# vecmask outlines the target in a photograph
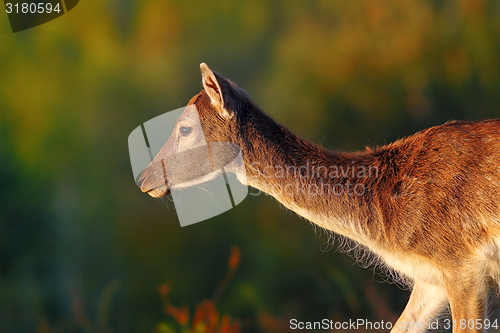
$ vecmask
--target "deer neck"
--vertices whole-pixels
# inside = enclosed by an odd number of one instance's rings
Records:
[[[366,244],[367,230],[365,222],[373,218],[368,196],[373,195],[373,186],[377,179],[379,170],[373,153],[369,152],[347,153],[330,151],[320,146],[311,143],[299,137],[273,120],[262,112],[257,112],[253,118],[245,120],[246,126],[242,128],[242,143],[248,185],[271,195],[286,207],[322,227]]]

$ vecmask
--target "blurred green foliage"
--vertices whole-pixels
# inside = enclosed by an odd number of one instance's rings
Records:
[[[479,119],[500,116],[500,2],[491,0],[271,1],[175,1],[171,0],[115,1],[82,1],[70,13],[39,27],[12,35],[6,15],[0,16],[0,332],[153,332],[166,319],[157,286],[170,281],[172,302],[192,308],[211,295],[225,274],[228,249],[234,244],[241,249],[240,268],[218,305],[219,311],[239,320],[243,332],[281,331],[292,317],[305,320],[364,318],[375,320],[394,320],[406,301],[407,293],[393,285],[376,283],[385,279],[354,264],[350,257],[330,250],[330,241],[307,222],[286,211],[267,195],[251,196],[233,210],[205,222],[180,229],[174,210],[140,192],[134,184],[128,155],[127,136],[137,126],[148,119],[186,104],[201,88],[198,64],[202,61],[245,88],[265,111],[298,133],[331,148],[356,150],[366,145],[383,144],[416,131],[452,119]]]

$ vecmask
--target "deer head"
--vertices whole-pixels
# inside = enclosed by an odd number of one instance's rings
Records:
[[[202,63],[200,67],[202,75],[202,81],[204,89],[190,100],[184,111],[179,117],[170,137],[149,165],[138,178],[137,183],[141,190],[154,197],[163,197],[170,194],[172,189],[181,189],[201,184],[217,178],[224,172],[234,172],[241,183],[245,184],[245,175],[242,163],[235,160],[240,152],[238,132],[238,111],[247,107],[251,102],[246,93],[235,84],[212,71],[206,64]]]

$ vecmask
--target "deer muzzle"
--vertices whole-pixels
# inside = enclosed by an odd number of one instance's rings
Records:
[[[200,184],[214,178],[215,173],[229,163],[234,160],[239,153],[239,148],[233,144],[220,142],[212,142],[208,145],[204,145],[167,156],[163,156],[163,154],[158,154],[144,171],[140,175],[137,180],[137,184],[142,191],[154,197],[163,197],[170,194],[172,189],[180,189]]]

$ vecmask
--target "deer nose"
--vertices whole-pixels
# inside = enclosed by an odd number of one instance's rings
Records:
[[[143,185],[145,178],[146,180],[146,176],[143,171],[138,177],[136,181],[137,186],[141,189],[141,191],[145,192],[148,191],[141,186]]]

